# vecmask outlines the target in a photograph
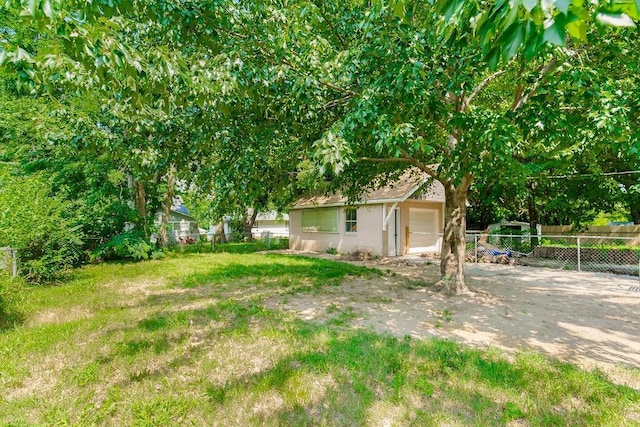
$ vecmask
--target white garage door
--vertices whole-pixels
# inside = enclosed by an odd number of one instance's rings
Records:
[[[439,252],[441,244],[441,237],[438,233],[440,232],[438,225],[439,223],[438,210],[432,209],[409,208],[409,241],[408,250],[409,254],[432,252]]]

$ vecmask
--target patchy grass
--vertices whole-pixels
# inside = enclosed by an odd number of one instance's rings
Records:
[[[267,307],[264,299],[304,292],[321,292],[324,286],[338,286],[345,276],[374,277],[379,271],[324,260],[276,255],[218,253],[185,255],[144,262],[89,266],[76,271],[72,279],[55,287],[29,289],[25,323],[0,333],[0,424],[149,425],[253,425],[258,424],[311,425],[504,425],[637,425],[640,421],[640,398],[636,390],[615,385],[599,372],[587,372],[567,364],[553,362],[535,354],[523,353],[510,361],[497,351],[480,351],[447,341],[403,339],[350,328],[350,322],[356,315],[351,307],[330,306],[327,311],[335,314],[325,323],[310,323]]]

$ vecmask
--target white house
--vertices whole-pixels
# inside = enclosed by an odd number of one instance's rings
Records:
[[[311,251],[323,251],[334,249],[340,253],[349,253],[360,250],[381,256],[391,256],[435,252],[440,251],[444,226],[444,205],[445,201],[443,185],[436,181],[428,184],[429,178],[426,174],[413,171],[406,174],[397,182],[366,194],[358,205],[349,205],[346,197],[340,194],[302,198],[293,205],[289,213],[290,223],[290,248],[294,250]]]
[[[256,218],[252,231],[254,237],[259,237],[265,232],[270,232],[272,236],[279,237],[285,237],[289,235],[289,214],[285,213],[279,213],[274,211],[270,211],[265,213],[259,213]]]
[[[182,202],[182,199],[177,196],[174,201],[170,211],[167,227],[167,234],[171,243],[193,243],[198,241],[200,232],[196,218],[190,215],[189,211]],[[156,212],[155,223],[157,227],[162,221],[163,211]]]

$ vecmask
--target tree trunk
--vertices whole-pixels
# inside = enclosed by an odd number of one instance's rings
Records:
[[[640,225],[640,208],[637,208],[633,207],[631,208],[630,209],[630,213],[634,224],[638,225],[639,223]]]
[[[220,238],[220,243],[227,243],[227,235],[225,229],[225,221],[223,216],[220,221],[220,231],[221,229]]]
[[[163,211],[158,236],[158,246],[161,248],[167,247],[169,243],[168,224],[171,212],[171,208],[173,204],[173,200],[175,189],[175,176],[176,170],[174,165],[172,164],[167,175],[167,191],[163,206]]]
[[[134,196],[135,208],[137,212],[138,218],[139,223],[144,232],[145,238],[149,237],[149,232],[148,227],[146,207],[146,194],[145,190],[144,185],[139,179],[135,179],[134,184]]]
[[[465,282],[466,236],[466,207],[468,187],[472,178],[468,174],[457,189],[451,182],[443,182],[445,189],[445,224],[441,260],[441,280],[436,283],[436,287],[443,289],[447,294],[456,295],[467,293],[468,289]]]
[[[246,217],[245,221],[243,223],[243,229],[246,242],[247,241],[253,241],[252,229],[256,219],[257,218],[258,210],[254,208],[252,213],[251,215]]]

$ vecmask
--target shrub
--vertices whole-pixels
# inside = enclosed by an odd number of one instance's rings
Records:
[[[23,320],[24,316],[22,309],[23,304],[25,300],[25,286],[24,281],[20,278],[11,279],[4,272],[0,272],[0,330],[11,327],[19,323]]]
[[[91,257],[91,261],[112,260],[146,260],[152,257],[155,247],[144,238],[142,232],[133,230],[115,236],[105,244],[101,245],[92,252]]]
[[[42,283],[58,279],[81,258],[82,234],[80,227],[76,227],[72,220],[74,209],[71,204],[51,195],[51,188],[46,179],[40,175],[22,176],[14,176],[0,169],[0,246],[7,246],[17,249],[20,263],[20,274],[29,282]]]

